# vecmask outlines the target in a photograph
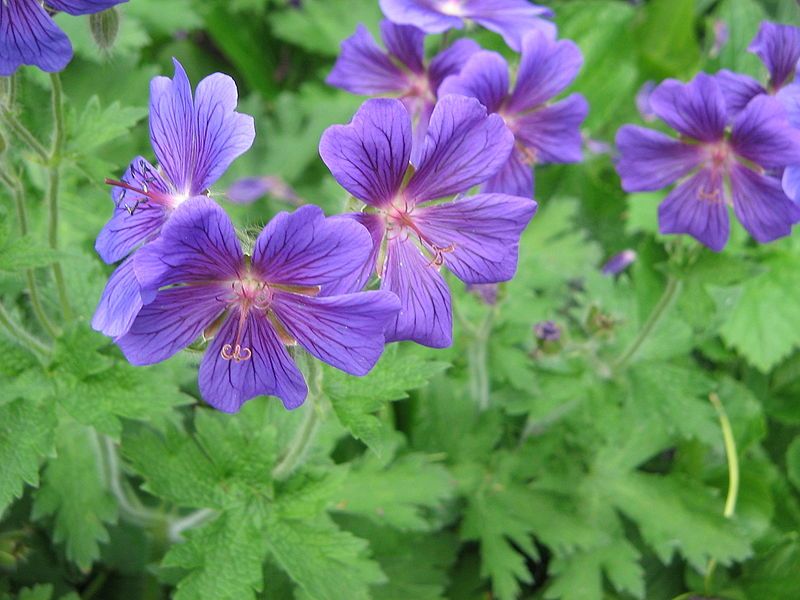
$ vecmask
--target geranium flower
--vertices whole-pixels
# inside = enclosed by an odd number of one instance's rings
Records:
[[[126,0],[45,0],[44,5],[37,0],[0,0],[0,76],[11,76],[20,65],[34,65],[47,72],[57,72],[65,68],[72,58],[73,54],[72,46],[67,36],[56,24],[48,13],[47,9],[65,12],[72,15],[82,15],[96,13],[128,1]]]
[[[616,140],[620,153],[617,169],[622,179],[623,188],[628,192],[657,190],[680,181],[658,208],[661,233],[687,233],[715,251],[722,250],[729,237],[728,205],[732,203],[736,217],[756,240],[763,243],[788,235],[800,218],[800,208],[785,195],[776,173],[788,165],[800,162],[800,133],[790,127],[784,110],[779,101],[770,96],[760,95],[751,100],[744,109],[731,116],[722,89],[714,77],[701,73],[687,84],[672,80],[664,81],[653,93],[650,100],[653,112],[681,135],[675,139],[657,131],[626,124],[617,133]]]
[[[135,158],[120,181],[105,180],[114,187],[111,194],[115,204],[114,215],[98,236],[95,247],[104,262],[113,263],[122,260],[142,244],[155,238],[177,207],[189,198],[204,195],[236,158],[251,147],[255,134],[253,118],[236,112],[237,92],[234,80],[218,72],[200,81],[193,99],[189,81],[181,64],[175,59],[175,78],[157,77],[152,80],[150,90],[150,138],[159,165],[155,167],[142,157]],[[113,337],[124,334],[147,298],[143,298],[134,273],[132,263],[129,257],[112,273],[91,323],[95,329]]]
[[[360,280],[364,282],[373,271],[381,278],[381,289],[391,290],[400,298],[402,309],[387,329],[387,341],[410,340],[432,347],[446,347],[452,343],[452,319],[450,291],[438,268],[445,265],[465,283],[492,283],[512,279],[516,269],[520,234],[533,216],[537,205],[531,199],[501,194],[481,194],[440,203],[430,202],[469,190],[493,176],[506,162],[513,146],[513,136],[498,115],[487,115],[486,109],[474,98],[451,95],[443,97],[435,106],[416,170],[409,171],[412,141],[410,116],[400,100],[378,99],[365,102],[348,125],[335,125],[324,131],[319,152],[339,184],[367,205],[363,213],[351,215],[372,233],[373,249]]]
[[[359,25],[353,35],[342,42],[340,55],[326,80],[328,84],[356,94],[369,95],[391,95],[401,99],[412,116],[415,147],[421,148],[440,85],[445,78],[459,72],[469,57],[480,49],[477,43],[468,39],[458,40],[449,47],[439,53],[429,62],[425,61],[424,47],[425,33],[416,27],[408,25],[398,25],[384,19],[380,25],[381,37],[387,51],[380,48],[366,27]],[[412,155],[412,162],[416,163],[417,157]]]
[[[164,227],[160,238],[139,250],[134,256],[135,270],[143,288],[155,297],[141,309],[128,332],[116,341],[133,365],[149,365],[165,360],[201,337],[212,338],[199,369],[199,386],[202,397],[216,409],[235,413],[245,401],[259,395],[277,395],[290,410],[302,404],[308,392],[305,382],[285,346],[297,344],[315,357],[350,374],[365,375],[383,353],[385,324],[398,312],[399,302],[392,293],[376,291],[331,296],[321,293],[324,287],[350,278],[370,254],[369,233],[354,220],[326,219],[319,207],[305,206],[292,213],[279,213],[259,234],[251,255],[244,255],[231,220],[217,204],[206,198],[194,198],[182,203]]]
[[[512,49],[519,51],[525,34],[533,30],[542,31],[552,38],[556,36],[556,25],[544,18],[553,16],[551,9],[533,4],[527,0],[380,0],[380,6],[387,18],[396,23],[401,24],[413,25],[428,33],[441,33],[453,28],[462,29],[466,21],[471,21],[501,35]]]
[[[441,94],[452,93],[475,97],[491,112],[499,114],[515,136],[515,147],[504,167],[482,187],[485,192],[499,192],[532,197],[534,193],[532,165],[539,163],[564,163],[577,162],[582,159],[582,139],[580,128],[588,112],[588,105],[583,95],[575,94],[552,104],[551,99],[563,91],[576,77],[584,61],[579,48],[571,41],[555,41],[540,32],[534,32],[524,37],[519,69],[513,89],[509,91],[509,69],[504,57],[494,52],[482,51],[473,55],[459,74],[448,77],[439,89]]]

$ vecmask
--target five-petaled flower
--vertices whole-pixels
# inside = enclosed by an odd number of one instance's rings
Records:
[[[194,99],[186,73],[176,59],[174,79],[155,77],[150,85],[150,137],[159,165],[155,168],[143,157],[135,158],[120,181],[109,180],[115,205],[114,215],[98,236],[95,247],[101,258],[109,264],[125,259],[108,280],[91,325],[108,336],[117,337],[125,333],[143,304],[152,298],[147,294],[143,294],[136,279],[130,254],[143,244],[157,237],[163,226],[177,207],[189,198],[204,195],[237,157],[251,147],[255,134],[253,117],[235,112],[238,91],[232,78],[220,73],[211,74],[199,83]]]
[[[688,85],[671,79],[665,81],[653,92],[650,102],[655,114],[680,134],[680,139],[675,139],[656,131],[632,125],[623,126],[615,137],[620,153],[617,167],[625,190],[630,192],[656,190],[689,176],[670,192],[658,209],[661,233],[688,233],[716,252],[722,250],[729,237],[729,221],[727,205],[732,202],[735,214],[746,230],[759,242],[768,242],[789,234],[794,224],[800,221],[800,208],[785,195],[776,173],[788,165],[800,163],[800,133],[789,126],[785,110],[779,101],[768,95],[755,96],[743,109],[731,115],[724,92],[714,77],[700,73]]]
[[[425,33],[416,27],[409,25],[399,25],[384,19],[380,25],[381,36],[386,52],[380,48],[365,26],[359,25],[353,35],[342,42],[340,55],[326,81],[330,85],[358,94],[367,95],[396,96],[402,100],[411,114],[414,125],[413,132],[415,149],[421,148],[440,85],[446,77],[458,73],[471,55],[480,50],[477,43],[469,39],[458,40],[435,56],[430,62],[426,62],[424,45]],[[412,155],[412,163],[416,164],[417,157]]]
[[[231,221],[222,208],[208,198],[193,198],[183,203],[167,223],[158,239],[139,250],[134,257],[135,269],[143,288],[154,295],[153,300],[141,309],[129,331],[116,341],[132,365],[146,365],[163,361],[201,337],[212,338],[199,368],[199,386],[202,397],[215,408],[228,412],[236,412],[245,401],[259,395],[277,395],[288,409],[301,405],[307,394],[306,383],[285,346],[297,344],[316,358],[351,374],[364,375],[373,367],[384,349],[384,329],[400,308],[395,295],[379,291],[327,295],[327,288],[353,276],[369,255],[371,246],[368,232],[353,220],[325,218],[319,207],[305,206],[292,213],[280,213],[260,232],[250,256],[244,254]]]
[[[453,28],[460,29],[464,27],[465,21],[471,21],[501,35],[512,49],[519,51],[525,34],[533,30],[541,31],[554,38],[556,34],[556,26],[550,21],[545,19],[553,16],[551,9],[533,4],[527,0],[380,0],[380,5],[385,15],[394,23],[413,25],[428,33],[441,33]]]
[[[448,77],[439,89],[442,95],[452,93],[475,97],[491,112],[498,113],[515,135],[516,145],[505,166],[483,186],[483,191],[508,193],[523,196],[533,196],[534,188],[532,165],[538,163],[562,163],[577,162],[582,159],[582,139],[580,128],[588,112],[588,104],[582,95],[575,94],[549,105],[549,100],[564,90],[576,77],[583,61],[580,49],[571,41],[555,41],[540,32],[532,32],[523,38],[521,60],[513,91],[509,92],[509,68],[504,58],[495,52],[481,51],[473,55],[459,74]]]
[[[37,0],[0,0],[0,76],[10,76],[20,65],[34,65],[48,72],[57,72],[65,68],[72,58],[73,50],[68,37],[56,24],[48,13],[47,9],[65,12],[72,15],[83,15],[96,13],[107,9],[128,0],[46,0],[43,5]]]
[[[476,99],[448,94],[438,102],[433,112],[419,163],[410,175],[411,118],[400,100],[378,99],[366,101],[348,125],[333,125],[323,134],[319,152],[339,184],[367,205],[364,212],[352,216],[370,231],[373,241],[372,253],[361,277],[362,284],[374,270],[381,279],[381,288],[396,293],[403,308],[387,328],[387,341],[410,340],[433,347],[446,347],[452,343],[452,316],[449,289],[438,269],[443,263],[465,283],[492,283],[512,279],[516,269],[520,234],[533,216],[537,205],[532,199],[502,194],[481,194],[441,203],[429,202],[461,193],[493,176],[506,162],[513,146],[513,136],[498,115],[487,115],[486,109]]]

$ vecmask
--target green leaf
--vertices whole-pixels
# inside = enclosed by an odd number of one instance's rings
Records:
[[[240,600],[255,599],[263,587],[262,564],[266,551],[261,525],[254,516],[260,511],[255,505],[247,508],[226,512],[211,522],[189,533],[187,542],[172,546],[162,562],[163,567],[176,567],[188,570],[188,574],[177,583],[176,600]]]
[[[659,78],[680,75],[690,72],[700,60],[700,51],[695,32],[695,0],[653,0],[644,7],[644,20],[636,33],[640,53],[644,63]]]
[[[425,511],[440,508],[445,501],[452,497],[455,487],[450,474],[443,466],[434,463],[424,454],[409,454],[401,457],[385,468],[377,460],[368,456],[349,472],[335,497],[334,509],[345,513],[360,514],[380,524],[385,524],[398,529],[423,531],[430,528],[430,523],[425,517]]]
[[[40,584],[29,588],[23,588],[17,596],[17,600],[51,600],[54,589],[53,584]]]
[[[303,521],[278,518],[277,513],[266,524],[267,544],[273,557],[286,573],[300,586],[307,596],[314,600],[367,600],[371,598],[370,586],[385,582],[386,578],[377,563],[368,557],[366,542],[339,528],[326,516],[321,516],[316,519]]]
[[[725,342],[734,348],[753,365],[763,372],[768,371],[800,344],[800,304],[795,301],[796,291],[800,286],[800,272],[797,268],[795,256],[788,254],[774,254],[765,257],[762,263],[765,271],[741,284],[739,294],[715,294],[720,310],[727,310],[727,318],[720,331]]]
[[[97,154],[96,150],[108,143],[125,135],[147,115],[147,110],[142,107],[124,107],[118,101],[102,108],[98,96],[92,96],[86,104],[81,114],[77,116],[71,128],[67,152],[77,158],[92,157]]]
[[[0,406],[0,462],[3,466],[0,470],[0,515],[13,499],[22,495],[24,482],[35,487],[39,485],[39,465],[41,460],[52,452],[53,444],[53,432],[56,425],[56,419],[48,404],[39,405],[27,399],[21,399]]]
[[[754,0],[722,0],[712,18],[720,20],[726,25],[728,32],[728,41],[722,47],[718,60],[708,65],[707,70],[711,72],[720,68],[725,68],[761,79],[765,77],[765,69],[758,59],[754,54],[747,52],[747,48],[757,32],[759,25],[767,16],[761,4]]]
[[[800,491],[800,436],[796,436],[787,449],[786,454],[786,464],[789,481]]]
[[[100,554],[99,543],[109,541],[106,525],[117,521],[117,504],[109,492],[97,434],[90,429],[76,424],[61,425],[56,436],[56,458],[50,460],[44,470],[42,485],[35,495],[33,518],[38,520],[51,515],[54,520],[54,539],[56,543],[65,543],[66,556],[84,571],[88,571]]]
[[[757,599],[767,599],[790,598],[796,595],[800,582],[800,540],[795,532],[760,552],[756,558],[745,565],[743,577],[743,586],[748,598]]]
[[[396,345],[387,348],[379,362],[367,376],[356,378],[331,368],[325,368],[324,391],[331,400],[335,413],[342,425],[379,455],[385,455],[388,448],[391,428],[373,414],[383,408],[389,402],[406,398],[409,391],[423,386],[433,377],[447,368],[448,364],[423,358],[415,348],[407,346],[400,348]]]

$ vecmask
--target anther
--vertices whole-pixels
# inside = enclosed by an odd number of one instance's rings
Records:
[[[239,344],[233,345],[229,344],[225,344],[222,348],[220,352],[221,357],[226,360],[233,360],[236,362],[248,361],[252,356],[252,352],[248,347],[243,347]]]

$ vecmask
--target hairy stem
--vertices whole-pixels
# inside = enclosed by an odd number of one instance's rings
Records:
[[[681,286],[680,281],[672,276],[669,276],[667,282],[664,292],[656,305],[636,337],[633,341],[618,359],[613,363],[613,371],[622,371],[636,355],[655,328],[667,310],[671,305]]]
[[[486,411],[490,405],[490,384],[488,364],[488,343],[494,321],[495,311],[491,309],[486,316],[478,329],[474,331],[474,339],[470,341],[468,351],[469,373],[469,382],[471,394],[478,406],[480,411]]]
[[[51,98],[52,102],[53,134],[52,143],[49,158],[47,194],[48,218],[48,238],[49,246],[54,250],[58,250],[58,228],[59,224],[58,199],[60,176],[60,165],[65,133],[63,111],[63,95],[60,79],[57,73],[51,74],[52,94]],[[60,262],[53,262],[52,268],[63,316],[66,321],[70,321],[73,315],[68,296],[64,277]]]
[[[179,542],[184,541],[183,532],[198,526],[215,517],[218,513],[214,509],[205,508],[193,512],[186,516],[171,523],[168,530],[169,540],[173,542]]]
[[[5,327],[16,342],[41,356],[46,356],[50,353],[50,348],[31,334],[21,325],[16,322],[1,302],[0,304],[0,324]]]
[[[17,137],[24,143],[44,162],[49,161],[49,155],[46,149],[14,114],[11,108],[3,106],[0,110],[0,121]]]

